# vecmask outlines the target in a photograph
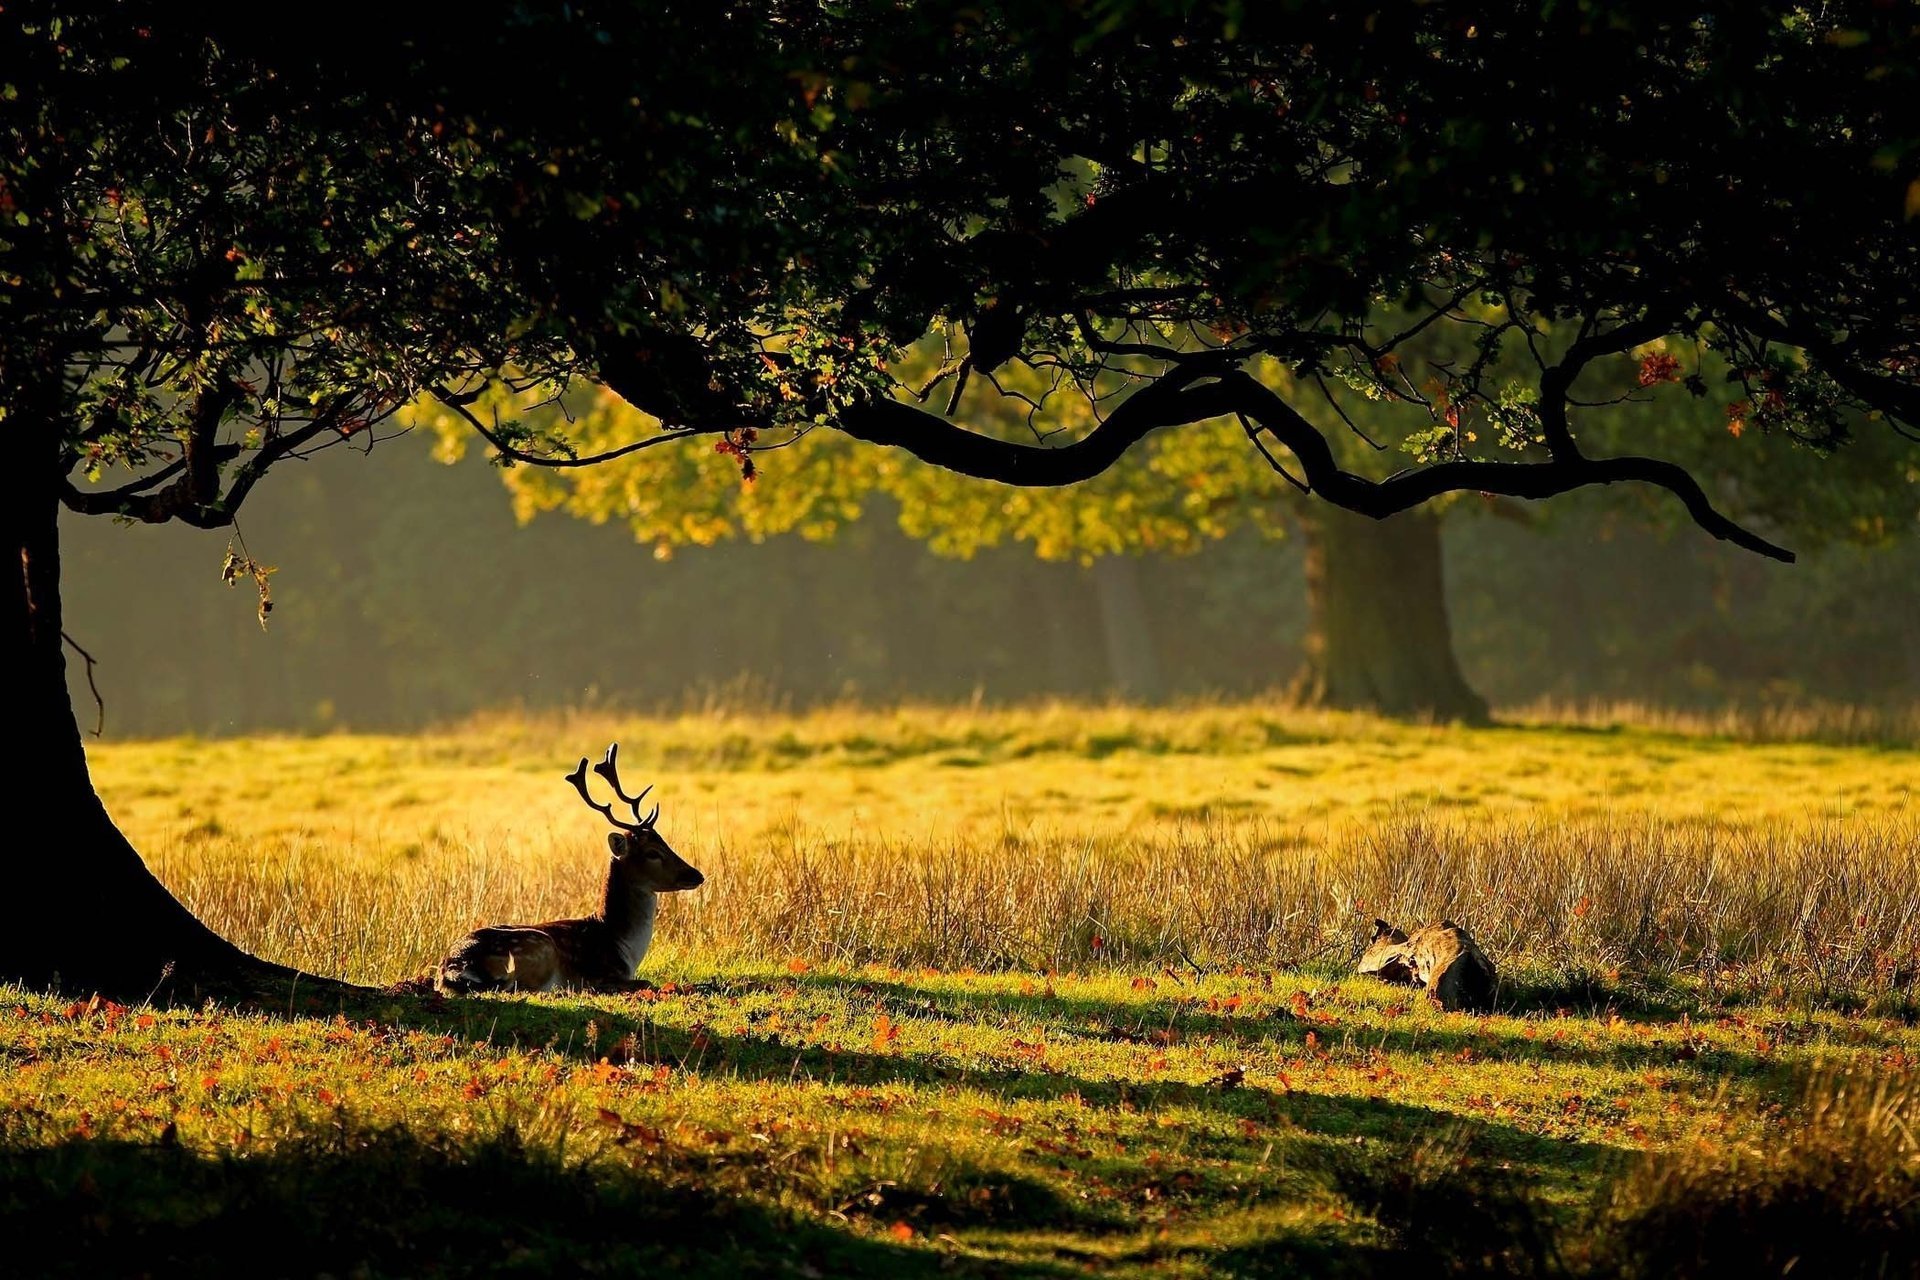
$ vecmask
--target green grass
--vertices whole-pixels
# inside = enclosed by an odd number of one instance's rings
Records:
[[[374,1256],[373,1274],[413,1274],[435,1253],[453,1270],[513,1260],[531,1275],[606,1251],[618,1260],[893,1275],[954,1258],[973,1268],[1042,1275],[1095,1267],[1108,1274],[1200,1275],[1280,1258],[1313,1274],[1365,1274],[1392,1242],[1341,1170],[1389,1167],[1438,1142],[1466,1162],[1521,1178],[1545,1213],[1572,1221],[1638,1153],[1702,1139],[1725,1144],[1760,1137],[1810,1064],[1904,1062],[1920,1050],[1920,1034],[1903,1022],[1761,1005],[1723,1008],[1688,991],[1569,990],[1520,978],[1501,1016],[1447,1014],[1397,988],[1323,973],[1070,977],[826,970],[679,965],[651,997],[425,1000],[395,997],[337,1016],[296,1004],[289,1017],[208,1009],[144,1011],[10,994],[1,1013],[0,1223],[15,1246],[86,1239],[95,1265],[194,1256],[217,1260],[266,1223],[320,1250],[342,1214],[355,1225],[335,1246]]]
[[[1468,730],[1223,705],[1170,711],[1060,707],[677,717],[495,717],[431,736],[110,743],[92,755],[104,795],[171,884],[219,928],[272,957],[380,984],[414,974],[473,922],[584,911],[605,857],[598,830],[558,774],[617,735],[633,779],[659,779],[668,836],[710,879],[664,914],[649,997],[448,1000],[396,994],[262,1010],[142,1009],[0,991],[0,1247],[97,1274],[653,1274],[1368,1275],[1399,1266],[1436,1274],[1605,1273],[1619,1204],[1661,1213],[1797,1148],[1794,1102],[1807,1075],[1848,1071],[1911,1079],[1920,926],[1919,752],[1849,729],[1629,721]],[[1409,921],[1454,913],[1492,949],[1506,977],[1497,1014],[1469,1017],[1346,971],[1374,913]],[[1649,1171],[1693,1169],[1668,1195]]]

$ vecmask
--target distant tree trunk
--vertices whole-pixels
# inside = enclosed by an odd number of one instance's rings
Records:
[[[1084,583],[1077,575],[1078,567],[1027,557],[1021,574],[1032,614],[1041,633],[1040,649],[1045,655],[1044,676],[1034,691],[1057,697],[1082,693],[1089,685],[1082,643],[1084,631],[1077,598],[1084,590]]]
[[[1095,560],[1092,571],[1099,603],[1113,689],[1124,696],[1150,700],[1160,698],[1164,691],[1160,666],[1140,578],[1139,560],[1127,555],[1106,555]]]
[[[1297,697],[1314,705],[1379,711],[1388,715],[1483,722],[1488,718],[1487,703],[1465,682],[1454,652],[1445,595],[1439,518],[1412,511],[1381,521],[1317,503],[1303,517],[1307,536],[1306,573],[1310,615],[1304,666],[1293,687]]]
[[[58,524],[59,448],[57,433],[16,419],[8,422],[12,456],[0,476],[0,554],[13,571],[0,575],[0,679],[6,681],[13,759],[3,772],[14,799],[6,806],[10,830],[5,862],[7,921],[0,929],[0,979],[124,997],[142,997],[167,985],[184,994],[296,978],[295,972],[252,958],[205,927],[159,883],[111,821],[91,784],[83,742],[68,693],[62,634]]]

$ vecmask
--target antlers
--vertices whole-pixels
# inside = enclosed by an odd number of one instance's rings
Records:
[[[602,761],[591,769],[612,787],[617,797],[631,809],[635,821],[627,822],[615,817],[611,805],[594,801],[588,789],[586,777],[589,766],[588,758],[583,757],[574,771],[565,776],[588,806],[598,812],[617,828],[631,832],[640,832],[653,828],[659,814],[658,803],[643,818],[639,806],[651,789],[649,784],[636,796],[629,797],[621,786],[617,771],[618,742],[610,745]]]

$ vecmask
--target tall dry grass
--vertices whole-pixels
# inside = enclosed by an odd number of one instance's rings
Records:
[[[700,893],[669,899],[658,936],[664,949],[718,956],[944,967],[1065,969],[1167,963],[1281,965],[1347,960],[1376,915],[1402,923],[1448,916],[1467,925],[1500,960],[1569,969],[1699,974],[1820,994],[1909,992],[1920,979],[1920,815],[1733,827],[1659,821],[1530,823],[1413,813],[1315,838],[1256,822],[1158,825],[1134,835],[1011,831],[946,839],[829,838],[796,826],[768,845],[723,845],[702,863],[710,879]],[[425,969],[452,936],[482,922],[576,915],[597,899],[602,864],[441,836],[401,860],[357,858],[295,838],[265,848],[219,837],[167,842],[149,850],[158,871],[205,921],[248,948],[299,966],[362,981],[389,981]]]

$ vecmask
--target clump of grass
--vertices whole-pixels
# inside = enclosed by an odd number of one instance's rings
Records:
[[[1349,1147],[1332,1147],[1325,1158],[1331,1182],[1343,1197],[1372,1216],[1383,1235],[1374,1261],[1379,1272],[1394,1269],[1410,1275],[1517,1280],[1567,1275],[1559,1249],[1560,1223],[1534,1192],[1501,1163],[1478,1156],[1460,1130],[1439,1132],[1409,1150],[1364,1151]]]
[[[1799,1107],[1752,1142],[1701,1141],[1647,1159],[1618,1181],[1595,1238],[1591,1270],[1597,1274],[1694,1280],[1763,1276],[1879,1277],[1920,1275],[1920,1082],[1910,1070],[1855,1069],[1815,1072]]]

